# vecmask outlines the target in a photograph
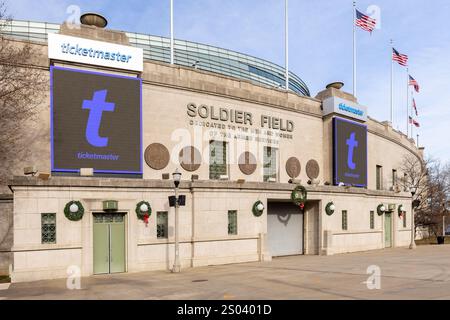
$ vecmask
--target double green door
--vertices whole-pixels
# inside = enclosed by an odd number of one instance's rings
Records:
[[[94,274],[101,274],[125,272],[126,268],[125,258],[126,254],[125,249],[125,224],[124,219],[125,215],[119,213],[115,214],[99,213],[94,213],[93,241],[94,241],[93,249],[94,253]]]

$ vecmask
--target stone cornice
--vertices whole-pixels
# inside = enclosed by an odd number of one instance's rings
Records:
[[[172,190],[174,186],[171,180],[126,179],[118,178],[96,178],[62,177],[52,177],[48,180],[42,180],[36,177],[18,176],[10,180],[9,185],[13,191],[17,188],[23,187],[40,188],[98,188],[131,189],[163,189]],[[291,192],[296,185],[285,183],[245,182],[241,184],[234,181],[208,181],[198,181],[192,182],[183,180],[180,184],[180,189],[189,190],[193,192],[203,192],[224,190],[225,191],[270,192]],[[356,188],[329,186],[305,186],[308,192],[317,194],[324,193],[329,194],[352,195],[369,196],[389,198],[401,198],[410,199],[409,193],[396,193],[389,191],[372,190]]]

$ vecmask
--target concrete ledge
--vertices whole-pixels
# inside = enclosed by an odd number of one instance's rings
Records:
[[[0,202],[13,202],[13,194],[0,194]]]
[[[234,236],[236,237],[222,238],[202,238],[187,240],[180,240],[179,243],[186,243],[193,244],[205,242],[229,242],[247,240],[258,240],[260,239],[256,236]],[[167,239],[165,240],[152,241],[144,242],[139,242],[138,241],[137,246],[142,246],[163,245],[170,245],[175,243],[176,242],[172,239],[168,240]]]
[[[96,178],[74,177],[52,177],[48,180],[42,180],[35,177],[19,176],[13,178],[8,182],[12,190],[19,187],[54,188],[71,188],[75,187],[90,188],[144,189],[173,189],[173,182],[169,180],[126,179],[118,178]],[[232,181],[213,181],[208,180],[191,182],[183,180],[180,184],[180,189],[189,189],[195,191],[208,190],[223,190],[268,191],[283,191],[290,192],[295,188],[295,184],[281,183],[249,182],[242,184]],[[390,191],[371,190],[351,187],[323,186],[311,186],[307,185],[305,187],[309,193],[347,194],[352,195],[361,195],[382,197],[389,198],[396,198],[411,199],[410,193],[397,193]]]

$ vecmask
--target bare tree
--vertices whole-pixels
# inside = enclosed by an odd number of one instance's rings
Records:
[[[429,172],[428,168],[432,165],[435,160],[431,159],[422,159],[414,155],[408,154],[403,159],[400,168],[404,175],[399,179],[399,183],[401,187],[404,191],[409,191],[414,188],[416,189],[415,195],[413,200],[421,200],[421,206],[423,205],[422,200],[426,198],[429,191],[428,176]]]
[[[429,169],[429,189],[428,196],[426,200],[427,204],[426,210],[420,211],[419,214],[423,214],[426,218],[432,230],[432,233],[436,236],[441,235],[445,236],[445,231],[442,230],[447,226],[444,225],[445,216],[448,215],[447,208],[448,202],[450,198],[450,163],[443,164],[439,161],[435,161]]]
[[[418,157],[412,155],[408,155],[403,158],[401,169],[405,175],[400,180],[401,185],[406,192],[415,187],[416,191],[413,200],[417,200],[418,206],[415,210],[415,228],[423,226],[428,228],[431,234],[436,236],[441,234],[443,219],[442,217],[447,214],[446,206],[450,198],[450,163],[442,164],[441,161],[434,159],[423,160]]]
[[[45,72],[40,68],[33,64],[33,57],[37,55],[36,49],[31,44],[23,42],[18,42],[9,37],[6,31],[11,21],[11,17],[7,15],[5,2],[0,2],[0,187],[5,185],[7,180],[12,172],[12,161],[18,161],[22,160],[19,155],[23,155],[23,150],[27,147],[23,140],[23,136],[26,131],[26,123],[34,118],[38,111],[38,107],[43,101],[45,95],[43,93],[49,84]]]

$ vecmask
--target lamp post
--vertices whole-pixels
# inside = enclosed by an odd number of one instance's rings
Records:
[[[179,212],[178,193],[178,187],[180,183],[181,177],[181,173],[180,173],[177,168],[173,174],[172,174],[175,187],[175,241],[175,258],[173,267],[172,272],[177,273],[181,272],[181,267],[179,255],[179,215],[178,210]]]
[[[412,202],[412,207],[411,226],[411,241],[409,249],[414,249],[416,248],[415,239],[415,226],[414,222],[415,214],[416,201],[414,199]],[[413,186],[410,190],[412,197],[413,198],[417,191],[417,187]]]

